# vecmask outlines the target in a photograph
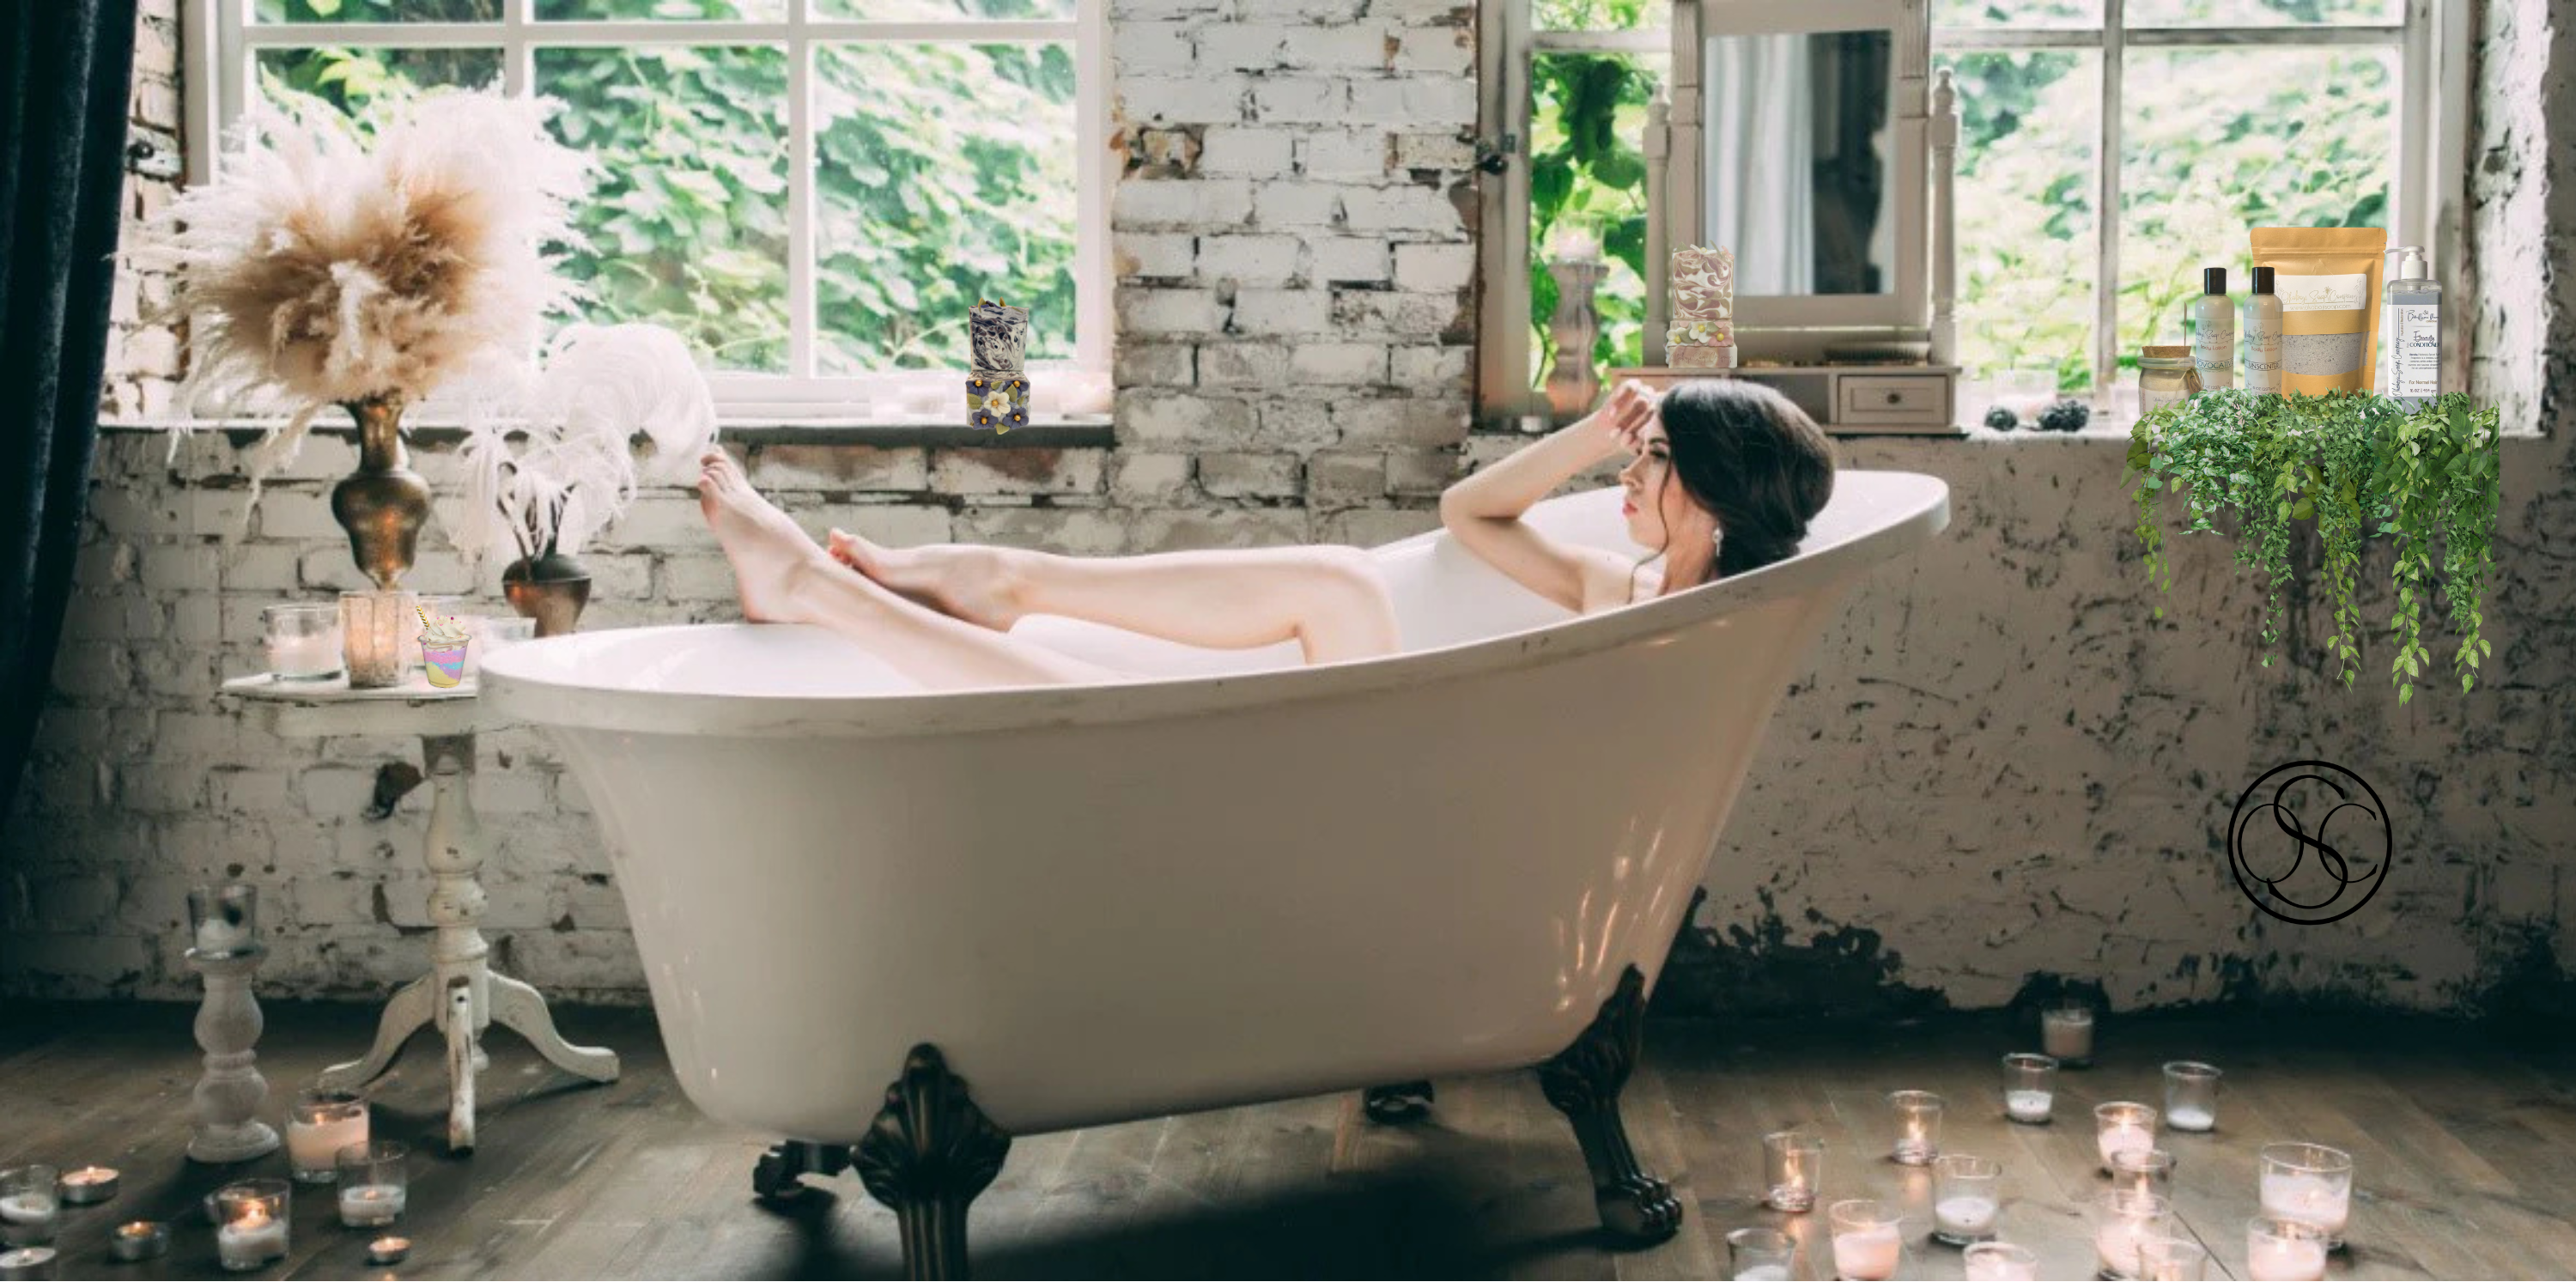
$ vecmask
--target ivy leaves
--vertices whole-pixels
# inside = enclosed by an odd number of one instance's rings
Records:
[[[2141,475],[2134,490],[2144,565],[2158,592],[2169,591],[2173,580],[2159,515],[2164,494],[2185,493],[2192,517],[2184,532],[2213,531],[2212,516],[2231,511],[2239,524],[2238,564],[2262,568],[2269,588],[2262,641],[2275,641],[2280,591],[2292,575],[2288,556],[2290,525],[2313,521],[2325,552],[2321,570],[2335,623],[2324,647],[2347,688],[2357,678],[2361,637],[2357,584],[2362,545],[2370,534],[2398,538],[2392,581],[2397,599],[2388,625],[2399,646],[2390,673],[2404,705],[2432,659],[2422,640],[2425,611],[2438,594],[2460,642],[2451,661],[2466,693],[2493,647],[2482,635],[2482,612],[2499,492],[2498,411],[2459,393],[2445,395],[2411,414],[2391,400],[2364,393],[2281,397],[2218,389],[2145,414],[2134,427],[2123,477]],[[2437,539],[2443,548],[2438,593],[2433,551]]]

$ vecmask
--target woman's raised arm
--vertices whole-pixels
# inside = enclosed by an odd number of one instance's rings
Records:
[[[1640,382],[1623,383],[1596,412],[1526,446],[1445,490],[1439,506],[1443,524],[1461,543],[1536,593],[1577,613],[1586,610],[1588,580],[1607,565],[1596,553],[1549,537],[1519,520],[1522,514],[1563,482],[1616,453],[1636,450],[1636,436],[1655,409],[1656,394]]]

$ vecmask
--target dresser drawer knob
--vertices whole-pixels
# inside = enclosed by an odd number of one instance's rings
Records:
[[[1890,405],[1894,405],[1899,404],[1902,400],[1902,395],[1900,391],[1890,390],[1885,395],[1886,402]]]

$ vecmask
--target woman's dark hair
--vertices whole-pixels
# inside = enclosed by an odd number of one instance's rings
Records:
[[[1660,415],[1670,446],[1669,484],[1676,477],[1691,499],[1714,516],[1719,530],[1717,557],[1708,580],[1737,575],[1789,557],[1807,533],[1808,522],[1824,508],[1832,493],[1836,467],[1831,441],[1805,412],[1769,386],[1742,380],[1700,379],[1676,384],[1660,402]]]

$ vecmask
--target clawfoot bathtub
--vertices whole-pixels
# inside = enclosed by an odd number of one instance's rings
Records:
[[[1526,591],[1436,531],[1378,547],[1407,649],[1394,657],[1302,668],[1294,646],[1207,651],[1062,618],[1027,618],[1017,631],[1157,678],[1104,685],[924,692],[849,643],[805,626],[681,626],[567,635],[496,654],[483,669],[484,700],[550,731],[593,806],[621,884],[671,1059],[685,1093],[713,1118],[791,1141],[763,1161],[763,1193],[853,1164],[870,1192],[902,1212],[907,1266],[917,1274],[962,1273],[966,1204],[994,1177],[1011,1136],[1533,1064],[1581,1140],[1605,1224],[1634,1239],[1671,1234],[1680,1205],[1629,1153],[1616,1096],[1635,1059],[1642,1009],[1775,704],[1817,631],[1859,579],[1947,526],[1947,486],[1926,475],[1846,471],[1797,557],[1711,586],[1579,619]],[[1528,520],[1565,538],[1632,553],[1611,487],[1543,501]]]

